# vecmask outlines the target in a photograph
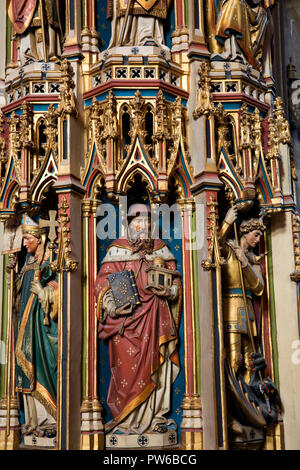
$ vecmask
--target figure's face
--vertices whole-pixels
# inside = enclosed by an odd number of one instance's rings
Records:
[[[256,248],[255,247],[259,242],[262,235],[262,232],[259,230],[254,230],[244,235],[245,240],[248,246],[252,248]]]
[[[28,253],[31,254],[35,254],[36,251],[38,246],[40,243],[40,239],[30,234],[25,234],[23,237],[23,241]]]
[[[131,238],[135,240],[140,239],[148,239],[150,238],[151,230],[151,223],[150,219],[146,216],[136,216],[131,222],[129,226],[129,231]]]

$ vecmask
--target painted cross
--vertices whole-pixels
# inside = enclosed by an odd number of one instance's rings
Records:
[[[109,440],[109,441],[112,446],[116,446],[117,444],[117,438],[115,436],[111,436]]]
[[[50,86],[50,93],[59,93],[60,91],[60,83],[51,83]]]
[[[50,64],[46,62],[43,62],[42,67],[42,71],[45,72],[50,69]]]
[[[41,228],[49,227],[49,233],[48,237],[51,242],[53,242],[57,239],[56,227],[58,227],[58,223],[56,219],[56,217],[57,211],[53,210],[49,210],[49,220],[40,219],[39,224]]]
[[[45,84],[43,83],[38,83],[34,84],[34,93],[45,93]]]
[[[139,436],[137,441],[140,446],[146,446],[148,445],[149,441],[148,437],[144,435],[140,435],[142,436]]]
[[[168,439],[170,444],[172,444],[176,443],[176,437],[175,433],[170,433]]]
[[[50,65],[49,64],[44,62],[42,65],[42,80],[46,80],[47,69],[48,70],[50,69]]]

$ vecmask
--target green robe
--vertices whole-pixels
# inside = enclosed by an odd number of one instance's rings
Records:
[[[37,295],[31,293],[31,284],[34,279],[34,269],[36,265],[33,258],[28,255],[25,264],[20,275],[19,284],[19,298],[17,332],[16,341],[16,390],[23,393],[30,393],[41,402],[52,416],[56,418],[57,363],[57,335],[58,329],[57,322],[50,317],[50,326],[43,325],[45,314]],[[41,264],[39,271],[39,280],[43,288],[51,282],[55,285],[56,277],[52,272],[50,268],[48,259]]]

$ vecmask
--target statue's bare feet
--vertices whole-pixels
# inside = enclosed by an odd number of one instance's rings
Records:
[[[46,425],[44,426],[38,426],[35,431],[35,435],[39,437],[46,437],[51,438],[56,436],[56,425]]]
[[[21,433],[24,435],[28,435],[32,434],[35,430],[35,428],[34,428],[29,425],[23,424],[21,427]]]

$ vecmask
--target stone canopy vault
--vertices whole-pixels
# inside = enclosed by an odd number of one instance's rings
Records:
[[[297,156],[288,103],[295,105],[298,79],[287,79],[283,48],[284,2],[277,0],[150,0],[93,0],[33,1],[1,0],[3,14],[0,19],[1,55],[0,64],[0,306],[0,449],[5,450],[29,449],[88,450],[158,449],[163,450],[300,449],[300,411],[296,392],[300,384],[297,370],[299,346],[299,218],[297,200]]]

